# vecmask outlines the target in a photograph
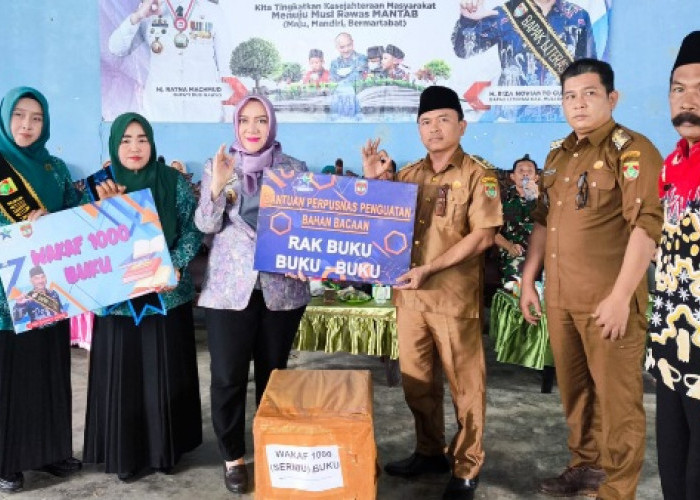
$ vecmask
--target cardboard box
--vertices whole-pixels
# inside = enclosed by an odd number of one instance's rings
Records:
[[[372,383],[369,371],[351,370],[274,370],[254,419],[253,430],[255,446],[255,498],[267,500],[276,499],[351,499],[364,500],[376,498],[377,472],[377,455],[373,429]]]

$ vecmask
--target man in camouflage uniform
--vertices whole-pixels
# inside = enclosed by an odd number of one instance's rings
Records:
[[[513,185],[506,191],[503,202],[504,224],[495,238],[495,242],[499,249],[499,266],[501,282],[505,284],[521,276],[527,242],[533,228],[533,221],[531,213],[536,204],[538,192],[537,182],[538,176],[536,163],[527,155],[515,161],[510,175]]]

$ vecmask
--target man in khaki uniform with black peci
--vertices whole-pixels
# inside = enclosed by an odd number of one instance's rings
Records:
[[[492,166],[479,157],[466,154],[459,144],[467,126],[457,94],[447,87],[430,86],[421,93],[418,115],[419,135],[428,152],[426,157],[404,168],[396,174],[396,180],[418,184],[418,189],[411,269],[399,279],[395,290],[400,364],[406,401],[414,416],[417,441],[414,453],[406,459],[387,464],[385,469],[388,474],[409,477],[427,473],[442,473],[451,470],[446,455],[443,406],[443,371],[449,383],[458,422],[458,430],[446,451],[454,459],[453,474],[443,494],[443,499],[473,499],[484,457],[482,442],[485,413],[485,364],[482,344],[483,252],[493,244],[496,231],[502,223],[502,212],[497,179]],[[378,151],[379,140],[368,142],[362,151],[364,176],[371,179],[384,178],[392,161],[384,151]]]
[[[546,312],[558,383],[569,430],[568,443],[572,458],[561,476],[541,481],[539,491],[554,496],[596,495],[605,500],[634,499],[644,456],[645,426],[641,364],[645,346],[648,291],[645,275],[661,233],[662,212],[657,193],[657,181],[662,163],[661,155],[645,137],[614,122],[612,112],[618,100],[612,68],[606,63],[593,59],[580,59],[571,64],[561,75],[564,114],[573,131],[568,137],[553,143],[542,173],[543,190],[533,215],[535,223],[524,268],[520,307],[526,320],[535,325],[542,313],[534,282],[544,261]]]

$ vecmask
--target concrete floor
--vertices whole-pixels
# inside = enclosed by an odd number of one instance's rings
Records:
[[[486,459],[476,496],[478,500],[531,500],[549,498],[535,493],[538,479],[559,473],[567,461],[566,430],[556,386],[552,394],[541,394],[539,372],[496,362],[488,338],[484,337],[486,343],[488,371],[487,394],[488,404],[485,437]],[[152,474],[128,484],[122,483],[112,474],[105,474],[100,467],[88,466],[71,478],[62,480],[40,472],[25,472],[25,488],[23,492],[6,496],[15,499],[82,499],[93,498],[116,499],[209,499],[253,498],[253,494],[240,496],[229,493],[223,485],[221,465],[210,420],[209,387],[209,359],[204,332],[198,331],[197,342],[205,441],[198,449],[184,456],[172,475]],[[371,371],[374,385],[375,429],[380,464],[406,457],[412,451],[414,440],[412,417],[404,402],[401,387],[388,387],[383,364],[375,357],[301,352],[293,351],[290,368],[319,369],[361,369]],[[378,482],[378,498],[384,500],[439,499],[448,476],[421,477],[417,480],[405,480],[382,474]],[[657,500],[661,498],[655,455],[654,414],[655,398],[650,380],[646,379],[644,403],[647,413],[647,441],[646,458],[637,498],[641,500]],[[72,350],[73,364],[73,438],[76,457],[81,457],[89,352],[77,348]],[[251,382],[249,394],[248,460],[252,461],[252,421],[254,402]],[[448,440],[455,430],[450,399],[445,401]]]

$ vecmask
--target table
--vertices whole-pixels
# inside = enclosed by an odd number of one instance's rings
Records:
[[[537,325],[530,325],[523,320],[519,307],[518,299],[500,288],[494,295],[491,307],[489,331],[490,335],[493,340],[498,361],[517,364],[527,367],[543,370],[543,377],[542,392],[551,392],[554,374],[554,361],[549,341],[546,312],[543,304],[543,314]],[[646,312],[647,320],[651,317],[653,297],[650,293]]]
[[[361,305],[352,305],[337,301],[331,304],[325,304],[322,297],[313,297],[301,320],[294,344],[294,349],[309,351],[323,351],[328,353],[341,352],[379,356],[386,362],[387,380],[391,386],[397,385],[400,378],[398,367],[398,344],[395,307],[390,303],[378,304],[373,300]]]
[[[493,341],[498,361],[516,364],[541,370],[546,366],[553,366],[554,362],[548,335],[546,314],[544,310],[542,316],[537,325],[532,325],[524,321],[519,306],[517,298],[502,290],[498,290],[494,295],[491,306],[489,332]]]
[[[554,374],[554,360],[549,341],[546,313],[544,310],[541,318],[537,325],[532,325],[524,321],[519,306],[518,299],[500,288],[493,296],[490,313],[489,334],[493,341],[498,361],[515,364],[543,371],[542,392],[546,393],[551,392]]]

